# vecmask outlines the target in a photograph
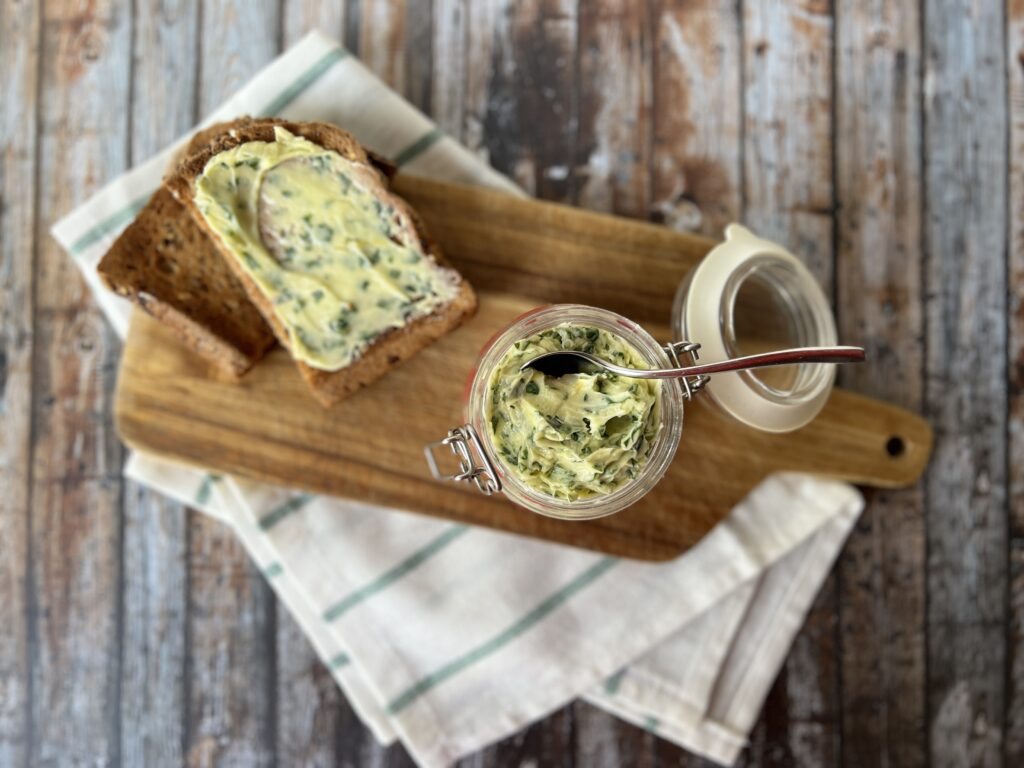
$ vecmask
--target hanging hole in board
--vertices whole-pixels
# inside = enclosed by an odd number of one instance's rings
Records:
[[[898,436],[893,436],[888,439],[885,446],[888,456],[895,458],[901,456],[905,451],[906,447],[902,438]]]

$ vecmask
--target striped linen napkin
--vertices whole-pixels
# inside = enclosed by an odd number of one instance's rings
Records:
[[[863,505],[860,495],[848,485],[797,475],[777,475],[765,481],[698,545],[677,560],[662,565],[633,562],[505,534],[224,477],[135,453],[126,464],[126,476],[228,522],[301,626],[366,725],[383,744],[399,738],[419,765],[440,767],[514,732],[579,696],[713,760],[729,765],[737,758],[792,641]],[[314,32],[269,65],[206,121],[252,114],[334,122],[353,132],[364,145],[395,159],[404,172],[523,193],[389,89],[336,42]],[[181,142],[114,181],[54,226],[53,234],[78,264],[116,330],[125,336],[130,306],[106,292],[95,277],[95,264],[158,185],[162,171]]]

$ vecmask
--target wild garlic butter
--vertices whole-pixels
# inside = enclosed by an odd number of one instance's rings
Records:
[[[411,223],[369,190],[373,171],[277,126],[273,142],[250,141],[213,156],[195,185],[195,201],[204,219],[273,307],[273,313],[288,332],[293,357],[323,371],[345,368],[381,334],[426,316],[453,299],[457,292],[457,276],[418,250],[402,243],[410,241],[399,228]]]
[[[611,493],[635,478],[647,461],[660,424],[661,382],[626,378],[607,373],[583,373],[552,377],[531,369],[520,371],[520,365],[543,353],[566,349],[589,352],[621,365],[639,368],[650,367],[639,353],[618,336],[602,329],[565,323],[516,342],[496,367],[488,384],[488,426],[502,463],[528,487],[555,498],[573,501]]]

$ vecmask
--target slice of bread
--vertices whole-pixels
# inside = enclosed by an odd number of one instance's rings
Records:
[[[170,327],[187,346],[233,377],[241,376],[259,360],[274,343],[274,334],[248,298],[244,288],[188,211],[165,186],[161,186],[133,222],[120,236],[98,265],[98,273],[103,283],[114,292],[129,298],[145,311]]]
[[[350,134],[334,126],[321,123],[298,123],[274,119],[257,120],[246,119],[224,126],[221,133],[207,136],[205,146],[183,160],[176,172],[167,179],[167,185],[180,202],[188,208],[199,225],[220,249],[224,261],[230,265],[251,299],[270,325],[281,344],[290,349],[290,334],[273,311],[273,304],[237,263],[235,257],[222,246],[218,235],[210,229],[194,202],[195,183],[212,157],[241,144],[252,141],[275,142],[275,126],[280,125],[291,133],[337,153],[342,157],[366,169],[359,180],[375,197],[395,210],[394,221],[400,242],[426,255],[442,268],[453,269],[444,259],[437,244],[428,235],[420,219],[404,201],[389,190],[387,177],[377,165],[381,162],[372,158]],[[404,326],[383,333],[358,357],[344,368],[334,371],[320,370],[297,360],[296,364],[317,400],[328,407],[387,373],[394,366],[458,326],[475,312],[477,304],[475,293],[465,280],[459,278],[455,298],[430,316],[414,319]]]

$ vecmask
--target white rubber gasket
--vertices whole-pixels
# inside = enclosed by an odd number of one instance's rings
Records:
[[[741,225],[732,224],[727,227],[725,242],[712,249],[691,274],[681,308],[682,332],[687,340],[700,343],[700,362],[717,362],[730,357],[723,331],[722,300],[734,275],[749,268],[752,260],[780,262],[801,276],[801,297],[815,313],[818,337],[807,341],[808,345],[827,346],[836,344],[835,322],[827,298],[804,264],[794,255],[777,244],[757,237]],[[824,407],[835,381],[835,365],[822,365],[807,389],[792,397],[773,396],[755,385],[750,376],[737,372],[714,374],[704,391],[730,416],[759,430],[778,433],[793,431],[809,423]]]

